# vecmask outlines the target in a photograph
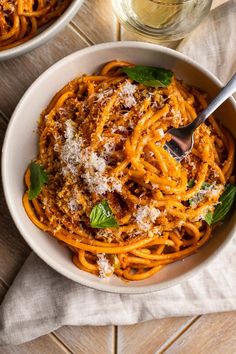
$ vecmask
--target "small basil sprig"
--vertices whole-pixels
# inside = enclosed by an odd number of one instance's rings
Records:
[[[45,183],[48,183],[48,177],[42,166],[33,162],[32,162],[29,167],[30,171],[30,183],[29,196],[28,194],[29,200],[35,199],[39,194],[42,188]]]
[[[136,65],[138,66],[128,67],[124,67],[122,68],[123,72],[127,74],[133,80],[146,86],[155,87],[165,87],[169,85],[173,76],[173,71],[162,68],[146,66],[142,66]]]
[[[196,195],[198,198],[199,193],[198,193],[190,199],[189,198],[189,202],[188,200],[190,206],[193,207],[196,203]],[[201,186],[201,189],[199,190],[208,190],[211,186],[211,184],[207,182],[204,181]],[[188,182],[188,188],[190,184],[190,187],[193,187],[195,184],[195,180],[193,179]],[[201,201],[201,198],[198,200]]]
[[[226,187],[224,192],[219,199],[219,203],[216,207],[214,211],[214,213],[209,212],[205,215],[204,220],[210,225],[214,224],[220,221],[224,220],[224,219],[230,210],[233,204],[236,194],[236,186],[229,183]]]
[[[208,223],[206,224],[211,225],[213,220],[213,213],[209,211],[208,211],[204,217],[204,220]]]
[[[195,182],[194,178],[193,178],[189,180],[187,184],[188,188],[192,188],[195,184]]]
[[[93,228],[115,228],[119,227],[119,225],[116,220],[114,216],[110,207],[109,206],[107,201],[103,201],[98,204],[94,206],[90,214],[90,226]]]
[[[210,188],[211,184],[207,182],[204,181],[201,187],[201,190],[206,190]]]

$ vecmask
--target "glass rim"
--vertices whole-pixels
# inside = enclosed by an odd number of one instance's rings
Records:
[[[151,2],[158,5],[163,6],[161,5],[165,6],[163,5],[167,6],[165,5],[172,6],[176,6],[187,3],[195,0],[175,0],[173,3],[173,0],[148,0]]]

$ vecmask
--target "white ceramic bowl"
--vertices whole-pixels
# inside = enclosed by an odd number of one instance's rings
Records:
[[[73,280],[90,287],[106,291],[121,293],[142,293],[154,291],[175,285],[204,267],[208,261],[214,258],[232,236],[235,230],[235,213],[223,226],[215,231],[214,236],[208,243],[195,254],[182,261],[166,266],[161,272],[146,280],[133,282],[125,282],[116,277],[106,280],[101,279],[91,274],[81,271],[72,263],[70,253],[54,239],[34,226],[27,216],[22,205],[22,196],[24,191],[23,176],[27,166],[37,153],[37,120],[42,110],[46,107],[53,95],[69,81],[84,73],[92,73],[105,63],[113,59],[120,59],[139,64],[165,67],[174,70],[177,76],[189,84],[197,87],[207,92],[212,96],[216,95],[222,85],[212,74],[184,55],[170,49],[151,44],[135,42],[117,42],[102,44],[84,49],[72,54],[55,64],[39,77],[26,92],[15,110],[8,127],[4,143],[2,155],[2,171],[4,191],[11,214],[19,230],[26,241],[35,252],[49,265],[60,273]],[[224,120],[224,123],[236,137],[236,126],[235,122],[236,106],[233,99],[229,99],[217,112],[218,118]]]
[[[81,6],[84,0],[73,0],[72,2],[61,16],[56,19],[52,24],[45,25],[44,29],[40,29],[38,34],[34,37],[24,43],[12,48],[0,51],[0,61],[12,58],[26,53],[32,50],[45,43],[49,40],[65,27],[77,12]]]

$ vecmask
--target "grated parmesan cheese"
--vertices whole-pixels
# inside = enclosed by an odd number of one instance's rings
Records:
[[[122,183],[119,181],[120,180],[114,177],[109,177],[110,181],[111,185],[112,183],[111,190],[113,191],[117,191],[119,193],[123,192],[122,191]]]
[[[155,226],[152,231],[153,231],[153,233],[158,235],[161,236],[162,234],[162,230],[160,226]]]
[[[185,160],[185,161],[188,165],[192,167],[192,168],[193,173],[196,169],[196,165],[195,162],[191,160],[191,156],[189,155],[188,155],[184,158]]]
[[[121,132],[121,133],[124,132],[124,133],[128,133],[128,131],[126,127],[122,126],[117,126],[119,127],[112,128],[111,131],[112,133]]]
[[[65,143],[62,148],[61,154],[61,158],[62,160],[65,164],[66,165],[62,170],[63,175],[66,175],[70,171],[75,178],[78,175],[77,166],[81,161],[81,151],[83,142],[81,138],[75,136],[75,133],[72,120],[67,120],[65,124],[66,127],[64,135],[65,139]]]
[[[92,174],[88,171],[86,171],[81,177],[83,178],[90,192],[94,192],[101,195],[105,194],[106,192],[110,190],[110,188],[108,184],[108,180],[107,177],[103,176],[97,172],[96,172]]]
[[[17,5],[15,1],[4,0],[0,0],[0,7],[3,7],[1,8],[3,9],[0,8],[2,11],[7,13],[8,14],[12,14],[14,12]]]
[[[125,84],[122,88],[121,94],[124,95],[133,95],[135,92],[137,88],[135,84],[132,84],[128,81],[127,80]]]
[[[136,104],[136,100],[134,96],[133,96],[137,88],[136,85],[132,84],[128,81],[127,80],[124,86],[123,86],[121,91],[119,95],[121,96],[124,102],[124,106],[127,108],[130,108],[134,106]]]
[[[96,232],[96,236],[103,238],[105,240],[110,243],[114,238],[114,236],[111,230],[107,229],[99,229],[97,233]]]
[[[109,262],[104,253],[100,254],[97,254],[97,262],[99,270],[99,275],[101,278],[105,278],[109,277],[113,274],[114,270],[114,268]]]
[[[118,126],[117,129],[120,133],[121,132],[128,133],[128,131],[126,127],[122,126]]]
[[[138,208],[136,215],[136,220],[138,224],[138,225],[142,230],[147,231],[151,228],[152,225],[160,215],[160,210],[154,207],[142,206]]]
[[[134,97],[128,96],[129,97],[125,97],[124,101],[124,105],[126,108],[130,108],[134,106],[136,103],[136,99]]]
[[[207,197],[211,197],[215,198],[219,196],[223,189],[223,186],[221,185],[216,185],[216,182],[213,182],[213,183],[204,189],[202,189],[192,198],[191,199],[191,207],[194,208],[203,200]]]
[[[112,88],[105,90],[101,92],[98,92],[96,95],[95,101],[99,103],[111,96],[113,93],[114,92]]]
[[[55,152],[59,152],[60,150],[59,144],[57,143],[55,143],[54,146],[54,150]]]
[[[102,172],[104,172],[106,168],[106,161],[101,157],[96,154],[98,153],[92,152],[91,152],[87,149],[85,149],[84,154],[83,161],[84,159],[84,166],[86,169],[90,169],[93,168],[97,171]]]
[[[115,144],[113,139],[108,139],[104,145],[103,148],[102,156],[104,157],[106,161],[109,161],[109,159],[112,154],[115,150]]]
[[[75,130],[73,125],[73,121],[71,120],[67,120],[65,123],[66,128],[64,134],[65,139],[70,140],[72,140],[73,139],[75,134]]]
[[[121,192],[122,190],[122,185],[120,181],[114,177],[108,177],[103,175],[98,172],[90,173],[92,172],[86,171],[81,177],[83,178],[90,192],[94,192],[101,195],[105,194],[106,192],[110,192],[114,191]]]
[[[75,198],[73,197],[68,203],[68,207],[71,212],[74,213],[77,211],[78,211],[78,204]]]
[[[160,138],[163,138],[165,134],[163,129],[162,128],[158,128],[160,129],[157,129],[157,133],[158,133]]]
[[[214,186],[216,187],[212,189],[210,195],[213,197],[218,197],[219,195],[223,190],[223,186],[221,185],[216,185],[218,186]]]
[[[68,110],[62,107],[60,107],[57,112],[58,112],[59,116],[62,117],[66,117],[68,114]]]
[[[76,136],[74,126],[73,120],[67,120],[65,124],[65,130],[64,134],[65,142],[62,147],[61,158],[65,165],[62,169],[62,172],[64,176],[70,172],[75,179],[78,175],[78,167],[79,163],[84,168],[84,172],[81,176],[84,181],[87,185],[89,191],[102,195],[108,192],[116,191],[120,193],[122,190],[122,184],[117,178],[110,176],[106,176],[104,173],[106,169],[106,162],[105,157],[108,156],[115,147],[114,143],[112,141],[108,141],[105,145],[104,152],[104,157],[98,155],[97,153],[92,151],[88,148],[83,149],[83,143],[82,139]],[[71,211],[76,211],[76,205],[72,200],[68,206]],[[54,147],[55,152],[59,148],[57,142]]]
[[[181,124],[182,122],[182,118],[181,113],[180,111],[176,111],[173,107],[170,111],[172,113],[173,117],[173,119],[172,119],[174,124]]]
[[[104,173],[106,169],[106,160],[102,157],[97,155],[97,153],[91,152],[87,149],[85,149],[83,159],[83,164],[85,171],[81,176],[84,180],[87,185],[90,192],[94,192],[101,195],[105,194],[106,192],[110,192],[114,191],[121,192],[122,188],[122,184],[117,178],[105,175]]]

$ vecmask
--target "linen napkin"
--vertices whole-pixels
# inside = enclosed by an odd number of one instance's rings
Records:
[[[133,324],[138,322],[166,317],[194,315],[215,312],[236,310],[236,259],[234,255],[236,247],[236,236],[229,245],[202,271],[192,278],[174,287],[151,294],[129,295],[107,293],[91,289],[76,283],[62,276],[49,267],[33,253],[29,257],[16,277],[13,283],[0,307],[0,345],[19,344],[28,341],[57,329],[64,325],[116,325]],[[236,48],[236,0],[232,0],[212,11],[209,17],[186,39],[179,45],[178,50],[185,53],[193,58],[213,72],[225,83],[236,70],[235,52]]]

